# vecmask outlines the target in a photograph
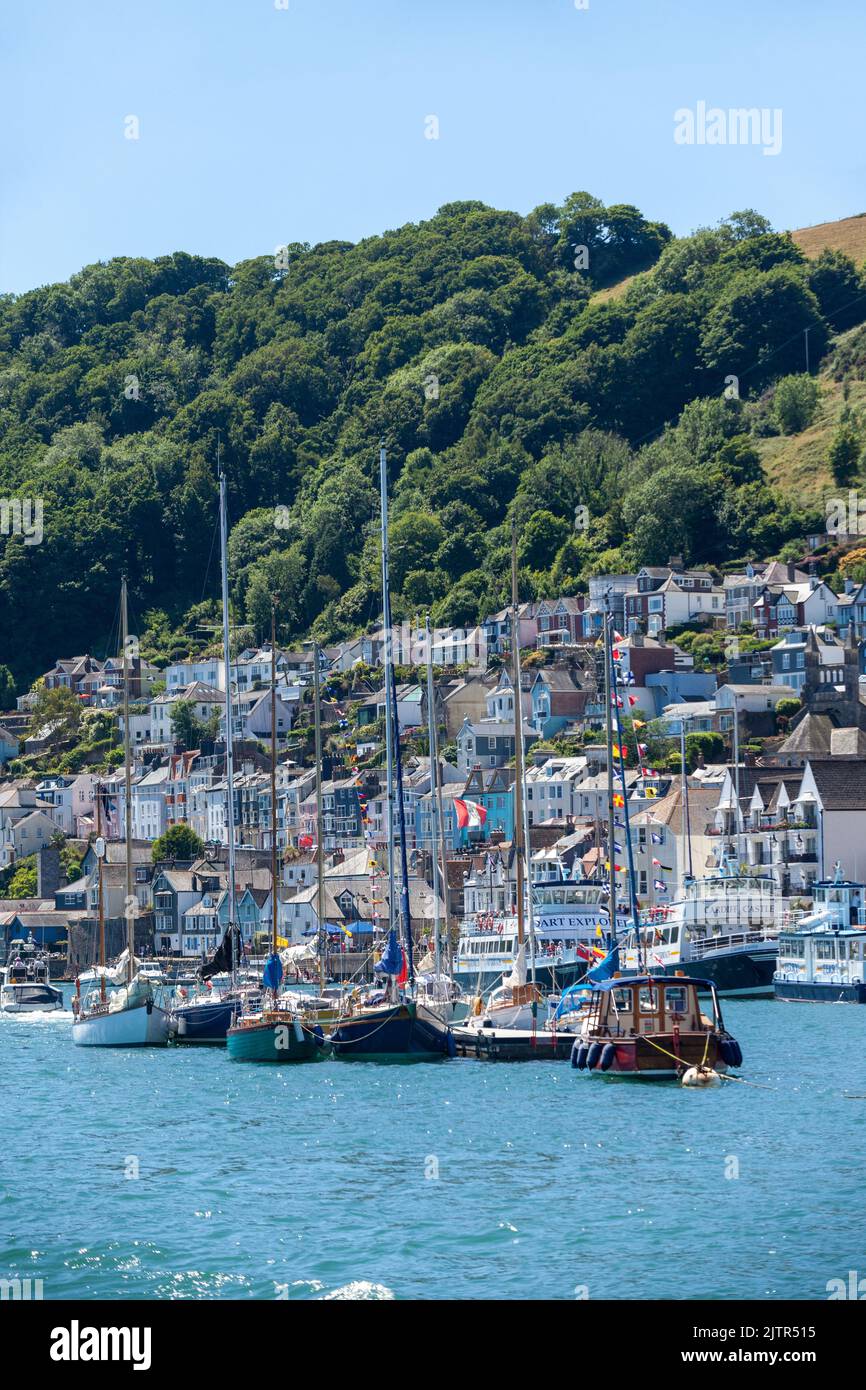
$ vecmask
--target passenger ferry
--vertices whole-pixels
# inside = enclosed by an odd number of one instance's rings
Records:
[[[557,990],[582,978],[593,958],[588,953],[588,947],[606,946],[609,927],[608,897],[602,882],[562,880],[533,885],[533,923],[535,982],[542,989]],[[478,914],[464,924],[454,961],[453,977],[461,988],[483,994],[501,983],[514,967],[518,948],[516,914]],[[527,924],[525,931],[525,951],[527,968],[531,971],[533,953]],[[624,931],[626,924],[625,911],[617,910],[617,932]]]
[[[866,954],[866,915],[864,911],[864,884],[843,879],[839,864],[833,880],[813,884],[813,911],[801,919],[794,930],[780,934],[778,965],[774,978],[775,997],[785,1000],[866,1003]]]
[[[733,874],[685,881],[683,898],[672,905],[645,910],[640,917],[641,950],[634,928],[626,936],[623,954],[623,972],[633,974],[648,970],[661,975],[678,974],[711,981],[720,997],[772,995],[780,931],[797,918],[790,901],[782,896],[774,878]]]

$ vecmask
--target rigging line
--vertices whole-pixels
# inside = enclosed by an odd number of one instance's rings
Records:
[[[218,517],[213,523],[210,549],[199,603],[203,602],[208,586],[209,578],[219,526]]]

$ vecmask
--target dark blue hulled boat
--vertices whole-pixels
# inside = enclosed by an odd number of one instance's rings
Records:
[[[229,1029],[240,1014],[242,1005],[237,994],[225,998],[204,996],[179,1006],[172,1011],[177,1041],[189,1043],[224,1044]]]
[[[397,978],[405,974],[406,962],[395,932],[392,928],[381,962],[374,969],[388,978],[385,995],[380,1002],[360,1006],[340,1019],[331,1037],[334,1055],[343,1058],[354,1057],[379,1060],[386,1058],[430,1059],[456,1055],[452,1031],[439,1016],[417,1001],[399,996]]]
[[[389,579],[387,469],[385,447],[380,449],[383,622],[386,637],[384,666],[386,700],[385,723],[386,746],[389,892],[388,900],[390,929],[385,950],[374,970],[387,981],[383,1000],[355,1007],[351,1006],[338,1022],[331,1037],[335,1057],[378,1059],[431,1059],[456,1055],[453,1034],[443,1019],[412,996],[414,984],[413,948],[408,883],[408,865],[396,683],[390,638],[391,622]],[[401,862],[400,915],[405,952],[394,928],[395,885],[393,809],[396,800]]]

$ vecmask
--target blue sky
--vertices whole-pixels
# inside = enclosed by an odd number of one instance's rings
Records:
[[[854,0],[591,0],[583,11],[571,0],[289,0],[285,10],[270,0],[7,0],[0,39],[0,289],[15,292],[67,277],[84,264],[116,255],[155,255],[179,249],[237,261],[294,240],[356,239],[432,215],[442,203],[470,197],[523,212],[583,188],[608,202],[629,201],[682,234],[744,206],[755,206],[780,227],[801,226],[866,210],[866,107],[862,101],[866,5]],[[711,106],[781,108],[784,141],[777,157],[752,146],[680,146],[673,141],[674,111],[701,101]],[[124,121],[133,114],[140,122],[138,141],[124,138]],[[425,117],[439,119],[439,140],[425,139]]]

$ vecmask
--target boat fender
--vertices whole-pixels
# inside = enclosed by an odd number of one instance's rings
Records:
[[[577,1047],[577,1053],[576,1064],[578,1069],[582,1070],[586,1068],[589,1049],[587,1044],[581,1042]]]
[[[186,1035],[187,1029],[187,1019],[183,1016],[179,1016],[176,1020],[177,1033],[181,1037]]]
[[[146,1002],[146,1011],[149,1016],[153,1013],[153,1000],[149,998]]]
[[[457,1053],[456,1045],[453,1033],[451,1029],[448,1029],[446,1035],[446,1050],[447,1054],[450,1058],[454,1058]]]
[[[612,1043],[608,1043],[604,1047],[601,1055],[600,1066],[602,1070],[607,1071],[614,1061],[616,1053],[615,1047]]]
[[[325,1037],[321,1024],[316,1024],[312,1031],[320,1045],[324,1045]]]
[[[603,1048],[601,1042],[593,1042],[589,1047],[587,1059],[587,1065],[590,1070],[595,1068],[601,1056]]]
[[[570,1063],[573,1069],[578,1069],[579,1065],[579,1060],[580,1046],[577,1040],[575,1040],[572,1047],[570,1057]]]
[[[296,1040],[299,1044],[303,1042],[303,1027],[299,1019],[296,1016],[293,1021],[294,1031]]]

